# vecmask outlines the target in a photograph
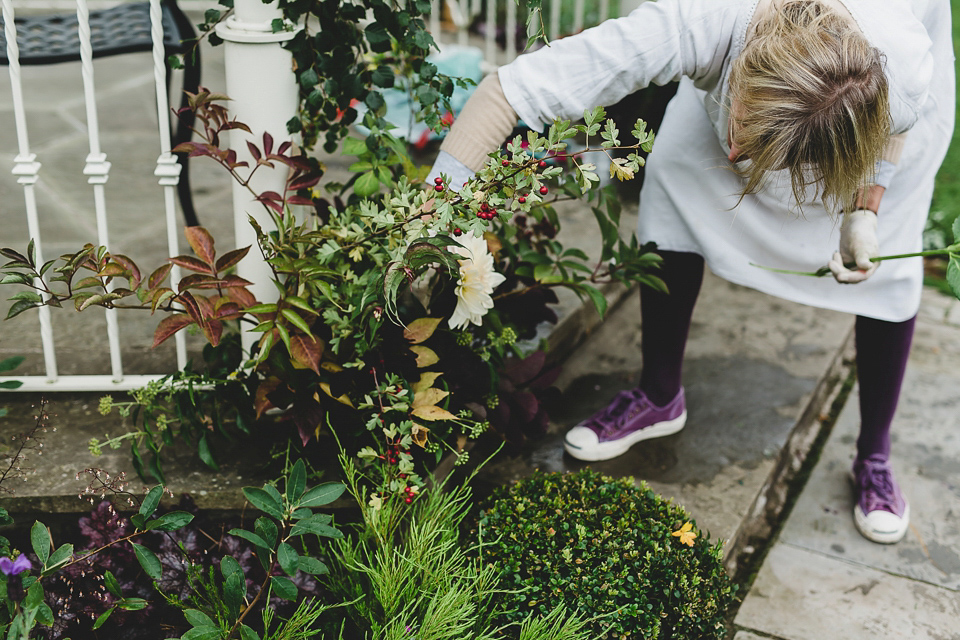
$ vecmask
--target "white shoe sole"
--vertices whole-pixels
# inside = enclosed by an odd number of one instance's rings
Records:
[[[585,461],[601,461],[611,459],[624,454],[635,444],[644,440],[662,437],[676,433],[682,430],[685,425],[687,414],[686,409],[682,414],[674,419],[657,423],[616,440],[605,442],[598,442],[587,447],[581,447],[571,444],[565,437],[564,444],[564,450],[574,458]]]
[[[905,510],[898,526],[882,530],[870,525],[867,516],[857,503],[854,508],[854,518],[855,524],[859,532],[867,539],[880,544],[893,544],[898,542],[904,537],[909,525],[909,504],[905,505]]]

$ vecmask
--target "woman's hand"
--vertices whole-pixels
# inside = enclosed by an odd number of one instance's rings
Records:
[[[865,281],[874,273],[879,266],[879,262],[872,262],[871,258],[879,256],[879,244],[877,236],[877,214],[866,209],[859,209],[850,213],[845,213],[840,236],[839,249],[827,263],[837,282],[849,284]],[[856,265],[850,269],[845,265]]]

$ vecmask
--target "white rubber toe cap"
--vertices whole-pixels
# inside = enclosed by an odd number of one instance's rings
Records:
[[[877,510],[864,515],[858,504],[854,510],[855,522],[858,529],[865,538],[878,543],[887,544],[896,543],[904,537],[909,525],[909,506],[906,507],[903,517],[899,517],[893,513]]]

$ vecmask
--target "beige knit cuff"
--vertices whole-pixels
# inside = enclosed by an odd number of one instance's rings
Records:
[[[902,133],[890,136],[884,149],[881,159],[895,165],[898,164],[900,157],[906,141],[907,133]]]
[[[518,117],[505,98],[497,74],[494,72],[482,81],[457,117],[441,145],[440,149],[448,153],[473,171],[479,171],[486,162],[487,156],[498,148],[513,130],[517,123]]]

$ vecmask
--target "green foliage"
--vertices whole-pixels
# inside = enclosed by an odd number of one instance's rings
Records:
[[[331,569],[325,581],[333,596],[344,603],[326,623],[338,637],[408,640],[413,637],[425,640],[493,639],[501,637],[492,604],[494,596],[505,586],[497,581],[497,569],[469,556],[459,536],[461,525],[470,507],[470,490],[466,485],[433,488],[422,493],[411,504],[389,495],[385,500],[367,494],[351,460],[343,456],[345,478],[351,492],[363,507],[363,521],[356,533],[334,542],[333,551],[343,561]],[[559,607],[511,627],[524,639],[587,640],[583,621]]]
[[[721,564],[721,543],[711,544],[694,526],[689,515],[680,507],[659,497],[643,483],[637,487],[631,479],[613,479],[587,469],[574,474],[537,473],[508,488],[501,489],[490,499],[477,520],[475,529],[482,542],[477,551],[483,564],[498,568],[504,590],[496,596],[503,621],[519,621],[562,605],[597,615],[590,628],[596,633],[612,633],[611,637],[650,638],[721,638],[724,634],[724,618],[736,592]]]

